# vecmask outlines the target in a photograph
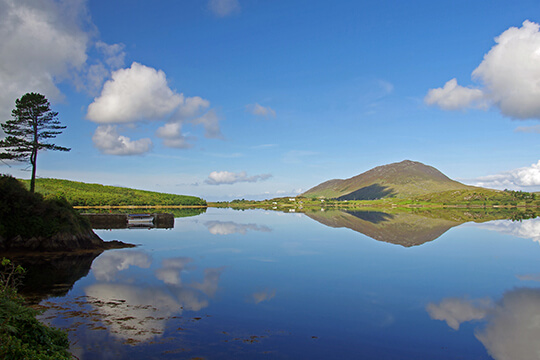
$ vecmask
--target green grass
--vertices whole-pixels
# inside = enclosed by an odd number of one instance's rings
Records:
[[[36,236],[48,237],[63,232],[74,234],[86,232],[91,228],[90,224],[84,219],[63,199],[44,199],[42,195],[30,193],[18,180],[10,176],[2,176],[0,178],[0,236],[6,239],[10,239],[18,235],[24,238],[30,238]]]
[[[142,206],[146,205],[151,206],[206,206],[206,201],[198,197],[193,196],[169,194],[111,186],[106,186],[98,184],[91,184],[66,180],[42,178],[36,180],[36,192],[42,194],[45,199],[53,199],[64,198],[73,206]],[[21,180],[28,188],[29,186],[29,180]]]
[[[38,311],[29,307],[25,306],[23,299],[17,294],[14,281],[22,272],[20,267],[14,265],[10,260],[3,258],[1,263],[0,274],[0,358],[7,360],[32,359],[45,360],[67,360],[72,359],[69,349],[69,343],[67,333],[59,329],[48,327],[37,320]]]

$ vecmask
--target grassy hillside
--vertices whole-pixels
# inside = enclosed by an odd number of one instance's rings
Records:
[[[354,177],[344,180],[336,179],[325,182],[309,190],[301,195],[310,198],[316,198],[320,197],[333,198],[340,200],[372,200],[384,198],[410,198],[415,196],[449,190],[468,189],[475,189],[473,187],[462,184],[449,178],[436,169],[418,162],[406,160],[401,162],[377,167]]]
[[[64,232],[73,234],[91,231],[91,225],[84,219],[63,199],[52,199],[46,200],[39,194],[30,193],[19,181],[9,176],[0,176],[0,238],[9,239],[19,235],[25,238],[29,238],[39,236],[49,237],[55,234]]]
[[[511,191],[507,190],[503,191],[479,188],[456,190],[450,190],[437,193],[427,194],[414,197],[413,201],[426,203],[449,204],[472,204],[481,205],[485,204],[496,205],[529,205],[536,206],[540,205],[540,197],[534,193],[530,193],[518,191]]]
[[[179,206],[206,206],[206,201],[200,198],[192,196],[167,194],[162,193],[96,184],[91,184],[66,180],[43,178],[45,179],[36,179],[36,192],[43,195],[47,199],[65,198],[72,206],[117,206],[140,205]],[[29,186],[29,180],[22,180],[28,188]]]

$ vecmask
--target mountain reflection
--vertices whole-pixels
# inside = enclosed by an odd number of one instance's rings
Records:
[[[457,226],[469,221],[480,222],[485,222],[498,219],[511,219],[517,217],[522,213],[508,210],[436,209],[422,209],[400,210],[396,209],[389,213],[378,211],[348,210],[310,211],[303,213],[314,220],[329,227],[340,228],[344,227],[363,234],[376,240],[408,247],[420,245],[436,239],[453,227]],[[492,222],[488,224],[496,223],[497,229],[514,229],[513,234],[520,229],[520,234],[527,233],[537,237],[539,242],[538,234],[540,234],[540,223],[538,218],[533,224],[530,220],[508,222],[510,221]],[[482,225],[487,227],[491,225]]]
[[[449,229],[462,223],[461,222],[445,219],[431,218],[408,212],[390,214],[377,211],[327,211],[323,212],[305,212],[307,216],[325,225],[336,228],[344,227],[359,232],[376,240],[408,247],[419,245],[435,239],[439,237]]]
[[[194,259],[186,257],[169,258],[162,261],[162,266],[154,271],[154,278],[142,279],[134,275],[138,268],[149,268],[152,262],[149,255],[140,251],[117,251],[105,253],[97,259],[92,267],[93,274],[98,282],[83,289],[88,301],[99,315],[99,320],[108,327],[111,334],[120,339],[135,343],[148,341],[162,334],[169,319],[180,316],[184,310],[193,311],[199,311],[209,305],[209,299],[215,295],[218,289],[218,284],[223,268],[204,268],[204,276],[201,282],[185,283],[182,279],[182,274],[186,269],[195,270],[196,266],[192,264]]]
[[[540,289],[534,288],[517,288],[504,293],[501,299],[495,303],[489,299],[482,299],[474,300],[454,298],[443,299],[440,303],[429,303],[426,309],[431,318],[435,320],[444,320],[453,330],[458,330],[462,323],[475,320],[485,322],[485,327],[475,329],[475,336],[484,346],[490,355],[496,360],[510,359],[519,360],[537,359],[540,352],[540,323],[539,319],[540,309]]]

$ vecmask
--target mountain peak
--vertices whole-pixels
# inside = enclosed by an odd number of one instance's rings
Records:
[[[309,190],[302,195],[308,197],[318,197],[335,198],[339,200],[371,200],[383,198],[402,198],[449,190],[470,188],[468,186],[452,180],[435,168],[416,161],[404,160],[400,162],[379,166],[348,179],[336,179],[327,181]]]

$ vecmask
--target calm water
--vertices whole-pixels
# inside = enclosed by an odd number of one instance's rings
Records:
[[[518,222],[503,220],[459,225],[460,221],[370,212],[290,214],[260,210],[238,211],[226,209],[209,209],[202,215],[175,219],[174,229],[95,231],[105,240],[117,239],[141,245],[133,249],[107,251],[95,258],[73,259],[70,265],[72,280],[65,278],[50,286],[58,288],[58,296],[40,301],[47,309],[41,318],[46,322],[69,330],[73,353],[80,359],[335,359],[540,359],[540,218]],[[67,294],[62,293],[78,278]]]

